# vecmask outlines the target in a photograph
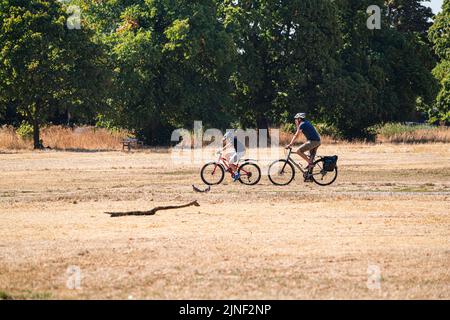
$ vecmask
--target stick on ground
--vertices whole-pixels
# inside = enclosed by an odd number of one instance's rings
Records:
[[[197,200],[184,205],[174,206],[162,206],[156,207],[152,209],[149,211],[141,211],[121,212],[106,212],[106,214],[109,214],[111,218],[112,217],[133,216],[143,216],[154,215],[157,211],[174,209],[178,209],[193,206],[200,206],[200,205],[197,201]]]
[[[211,186],[209,186],[204,190],[202,190],[198,188],[194,185],[192,185],[194,191],[197,192],[202,193],[206,193],[210,192],[211,188]]]

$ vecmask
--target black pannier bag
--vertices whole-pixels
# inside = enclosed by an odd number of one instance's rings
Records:
[[[323,158],[323,169],[328,172],[330,172],[334,171],[337,165],[338,156],[328,156]]]

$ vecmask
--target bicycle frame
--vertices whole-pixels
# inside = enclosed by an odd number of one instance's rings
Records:
[[[292,152],[292,148],[288,148],[289,152],[286,158],[286,161],[292,164],[300,170],[303,174],[307,173],[307,170],[306,170],[300,165],[295,162],[291,157]],[[284,166],[283,169],[284,171]]]
[[[231,170],[231,168],[229,162],[226,158],[222,156],[222,153],[220,153],[218,159],[216,163],[216,166],[212,174],[215,174],[217,167],[217,166],[221,165],[224,167],[225,171],[230,173],[231,174],[235,173]],[[242,173],[245,175],[249,175],[249,172],[248,172],[243,169],[241,169]],[[239,164],[241,161],[241,160],[237,163]]]

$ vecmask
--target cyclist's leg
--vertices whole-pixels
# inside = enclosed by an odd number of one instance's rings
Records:
[[[309,154],[310,164],[308,167],[308,174],[307,179],[304,180],[306,181],[310,179],[311,179],[312,173],[314,166],[313,164],[314,162],[315,157],[317,153],[317,151],[321,144],[320,141],[311,141],[311,145],[313,148],[309,150]]]
[[[231,154],[229,160],[229,165],[233,172],[235,172],[236,171],[238,166],[238,162],[240,158],[239,154],[236,152],[235,152]]]
[[[310,150],[310,156],[309,156],[311,163],[313,163],[319,147],[320,147],[320,144],[314,148]]]
[[[305,153],[305,152],[310,151],[313,147],[311,143],[311,141],[307,141],[307,142],[300,146],[296,153],[302,158],[309,164],[311,164],[310,159]]]
[[[303,158],[308,162],[307,171],[304,175],[305,180],[303,181],[308,182],[312,182],[312,171],[314,166],[313,165],[314,159],[317,152],[318,147],[320,146],[320,142],[312,141],[308,141],[308,142],[301,146],[299,150],[298,151],[299,155]],[[309,156],[304,153],[309,150]]]
[[[244,157],[245,153],[245,151],[243,152],[237,152],[236,155],[236,160],[235,164],[238,166],[239,165],[239,161]]]

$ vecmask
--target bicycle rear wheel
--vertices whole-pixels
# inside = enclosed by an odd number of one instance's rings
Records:
[[[333,171],[325,171],[323,168],[323,160],[319,160],[317,161],[316,161],[315,165],[312,171],[312,178],[315,183],[321,186],[326,186],[330,185],[336,181],[338,173],[337,165]]]
[[[213,162],[212,162],[205,165],[204,166],[201,170],[201,178],[203,182],[207,185],[218,185],[223,181],[225,173],[223,168],[220,164]]]
[[[240,166],[238,172],[240,173],[240,177],[239,181],[243,184],[248,185],[255,185],[260,181],[261,177],[261,171],[259,167],[259,166],[253,163],[244,163],[244,164]]]
[[[285,160],[278,160],[271,164],[269,168],[268,176],[270,181],[275,185],[280,186],[285,186],[291,183],[295,176],[295,170],[293,165],[289,162]]]

